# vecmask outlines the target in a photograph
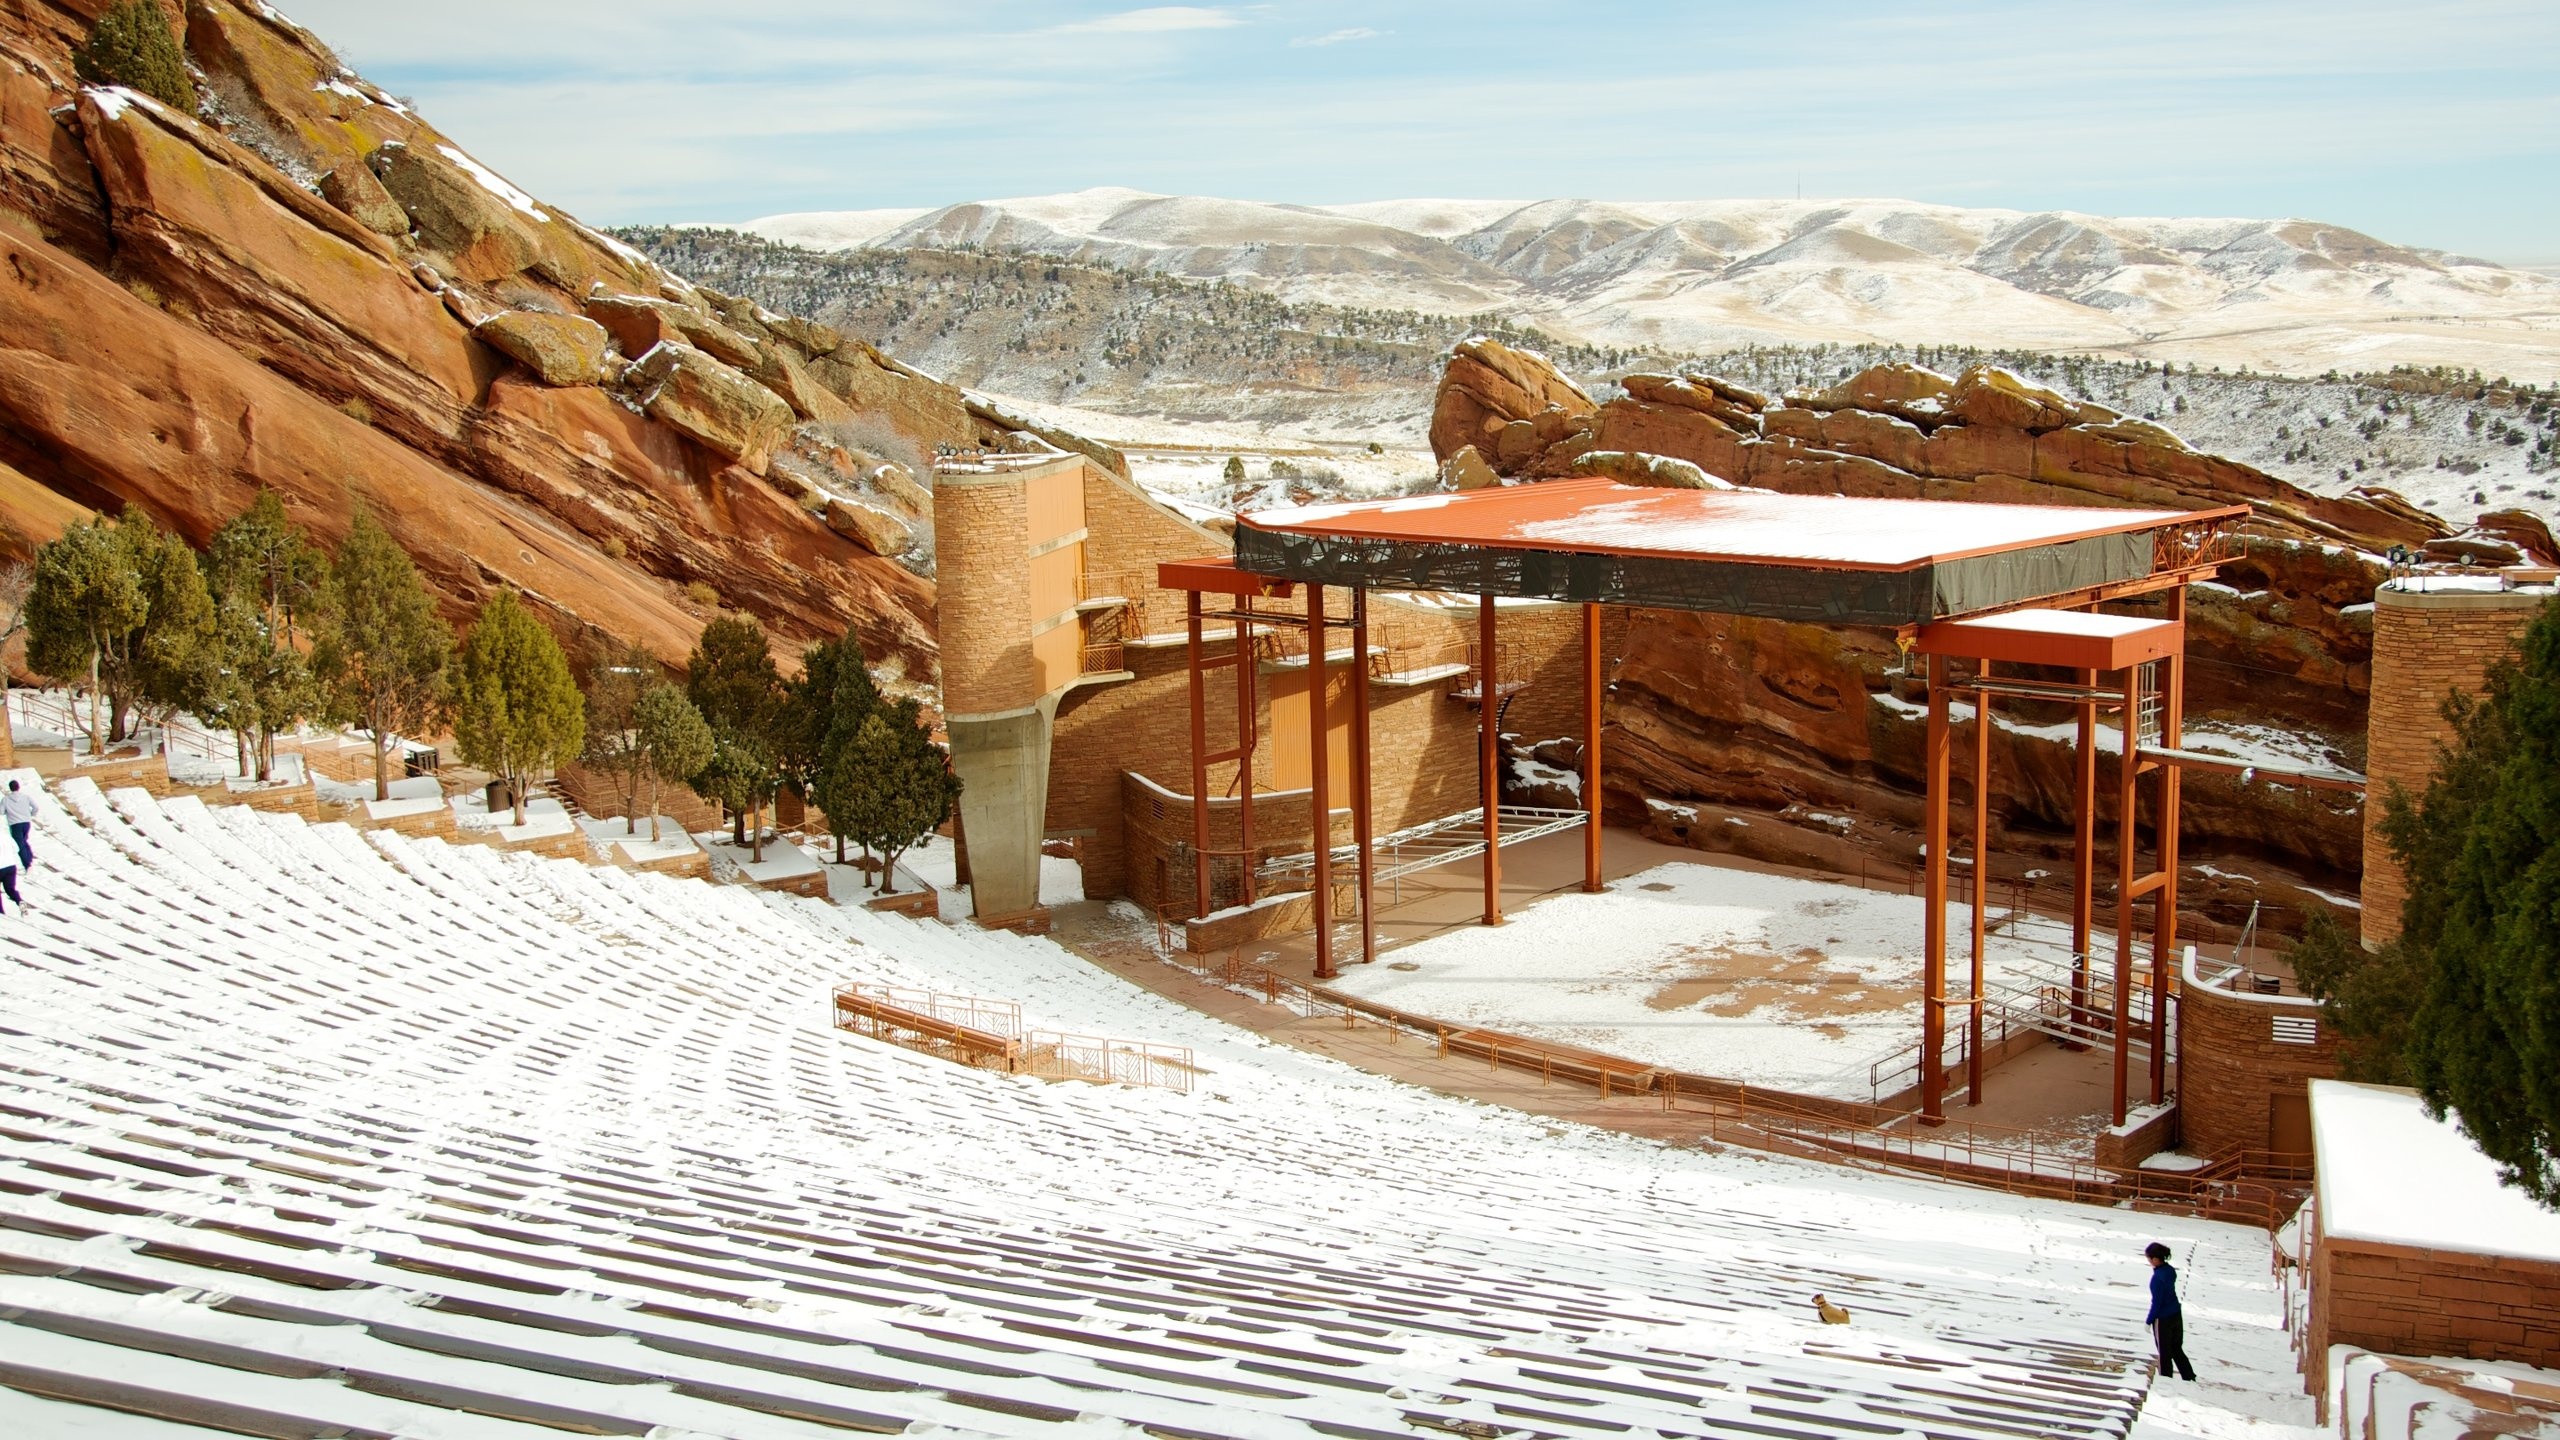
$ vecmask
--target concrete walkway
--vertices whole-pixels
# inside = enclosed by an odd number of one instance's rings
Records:
[[[1699,1143],[1705,1129],[1698,1117],[1666,1112],[1658,1098],[1602,1098],[1594,1089],[1463,1058],[1440,1058],[1430,1043],[1370,1024],[1348,1025],[1340,1018],[1308,1019],[1207,982],[1157,958],[1149,934],[1097,901],[1057,907],[1052,937],[1115,974],[1188,1006],[1273,1039],[1435,1091],[1678,1143]],[[2107,1122],[2109,1055],[2103,1051],[2070,1051],[2050,1044],[2034,1046],[1986,1073],[1984,1105],[1964,1106],[1961,1085],[1949,1095],[1949,1118],[2026,1131],[2053,1142],[2084,1142]],[[1381,958],[1402,945],[1481,922],[1482,874],[1472,859],[1404,878],[1400,895],[1382,890],[1378,927]],[[1582,878],[1582,835],[1572,831],[1503,850],[1503,910],[1511,915],[1545,897],[1578,889]],[[1663,844],[1614,827],[1605,835],[1603,876],[1613,880],[1669,863],[1698,864],[1851,884],[1837,876]],[[1313,983],[1313,935],[1301,933],[1242,946],[1241,957],[1303,982]],[[1337,960],[1356,964],[1356,930],[1344,927],[1350,941]],[[2146,1098],[2139,1073],[2134,1100]]]

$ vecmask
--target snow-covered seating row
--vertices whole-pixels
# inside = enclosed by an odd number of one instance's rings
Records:
[[[44,796],[33,910],[7,919],[0,1050],[0,1432],[50,1435],[111,1410],[119,1433],[807,1435],[939,1425],[952,1434],[1409,1437],[1418,1426],[1465,1434],[2107,1436],[2125,1433],[2143,1395],[2138,1242],[2165,1231],[2242,1281],[2264,1274],[2250,1234],[1587,1133],[1389,1083],[1240,1033],[1090,968],[1046,941],[723,887],[70,782]],[[1017,998],[1030,1022],[1189,1044],[1208,1074],[1193,1094],[1054,1084],[958,1067],[829,1029],[828,992],[845,979]],[[1855,1313],[1847,1329],[1817,1323],[1816,1291]]]

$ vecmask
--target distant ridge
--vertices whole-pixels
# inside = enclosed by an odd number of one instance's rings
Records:
[[[2343,227],[2304,219],[2134,218],[1955,207],[1894,200],[1530,201],[1419,199],[1308,207],[1108,188],[940,207],[776,215],[733,228],[809,248],[970,248],[1052,255],[1193,278],[1234,280],[1291,300],[1458,315],[1498,312],[1553,333],[1598,344],[1699,352],[1753,343],[1928,343],[2111,354],[2297,373],[2445,364],[2537,381],[2560,380],[2560,274],[2393,244]]]

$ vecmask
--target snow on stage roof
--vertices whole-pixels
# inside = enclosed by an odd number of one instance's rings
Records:
[[[2331,1239],[2560,1262],[2560,1217],[2498,1181],[2498,1166],[2449,1119],[2434,1119],[2415,1090],[2316,1078],[2310,1084],[2320,1232]]]
[[[2217,528],[2247,513],[2244,506],[2201,511],[2132,510],[1780,493],[1746,489],[1664,489],[1588,477],[1384,501],[1328,504],[1239,515],[1235,564],[1254,573],[1315,583],[1632,603],[1846,623],[1913,624],[2146,576],[2155,568],[2154,531]]]
[[[1237,1032],[1036,940],[753,891],[422,840],[69,780],[38,794],[44,864],[0,957],[0,1434],[391,1436],[985,1434],[1405,1437],[1416,1433],[1715,1436],[2120,1437],[2145,1389],[2137,1246],[2157,1232],[2202,1252],[2195,1305],[2266,1309],[2264,1237],[2244,1228],[2027,1200],[1797,1161],[1658,1146],[1409,1088]],[[1204,1073],[1192,1094],[1057,1083],[967,1069],[831,1029],[829,991],[849,979],[1014,999],[1038,1026],[1190,1044]],[[1855,1313],[1848,1328],[1816,1321],[1816,1291]]]

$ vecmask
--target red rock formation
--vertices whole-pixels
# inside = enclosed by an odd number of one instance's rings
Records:
[[[939,444],[1002,447],[1008,427],[972,412],[966,397],[829,330],[695,287],[500,180],[409,109],[345,69],[312,37],[263,6],[190,0],[183,37],[207,98],[204,115],[183,115],[126,91],[79,89],[68,56],[102,7],[90,0],[52,0],[0,10],[0,548],[19,553],[85,512],[138,505],[198,543],[264,486],[325,541],[342,534],[352,503],[367,502],[413,554],[456,617],[498,586],[522,587],[563,631],[597,626],[680,658],[706,614],[683,597],[696,581],[762,616],[784,645],[855,629],[873,657],[931,671],[931,586],[867,545],[891,544],[923,493],[860,443],[920,456]],[[871,506],[887,518],[849,537],[827,523],[831,502]],[[777,451],[795,457],[789,480],[761,477]],[[858,443],[828,432],[868,426]]]
[[[1453,359],[1441,386],[1432,439],[1443,456],[1472,443],[1509,477],[1532,480],[1624,465],[1623,451],[1681,460],[1735,483],[1791,492],[2174,508],[2249,504],[2244,554],[2190,598],[2188,707],[2198,721],[2255,724],[2322,737],[2360,756],[2370,659],[2369,602],[2388,546],[2442,543],[2448,527],[2385,490],[2322,498],[2245,465],[2191,450],[2166,430],[1981,367],[1952,378],[1911,366],[1880,366],[1820,392],[1774,400],[1713,377],[1626,376],[1622,396],[1575,414],[1556,403],[1564,384],[1535,356],[1474,342]],[[1879,634],[1713,615],[1638,611],[1612,693],[1610,721],[1624,736],[1615,749],[1612,802],[1627,819],[1647,815],[1638,798],[1777,816],[1814,812],[1844,817],[1870,856],[1899,865],[1912,859],[1920,777],[1917,717],[1892,692],[1890,640]],[[2184,806],[2190,859],[2242,854],[2337,884],[2361,866],[2354,811],[2313,793],[2191,777]],[[2040,855],[2062,833],[2069,790],[2068,747],[2041,731],[2060,715],[2025,715],[1995,736],[1995,812],[2005,847]],[[1748,826],[1681,826],[1683,839],[1727,849]],[[1828,824],[1803,858],[1838,854],[1840,834]],[[2225,906],[2242,910],[2257,891],[2231,884]]]

